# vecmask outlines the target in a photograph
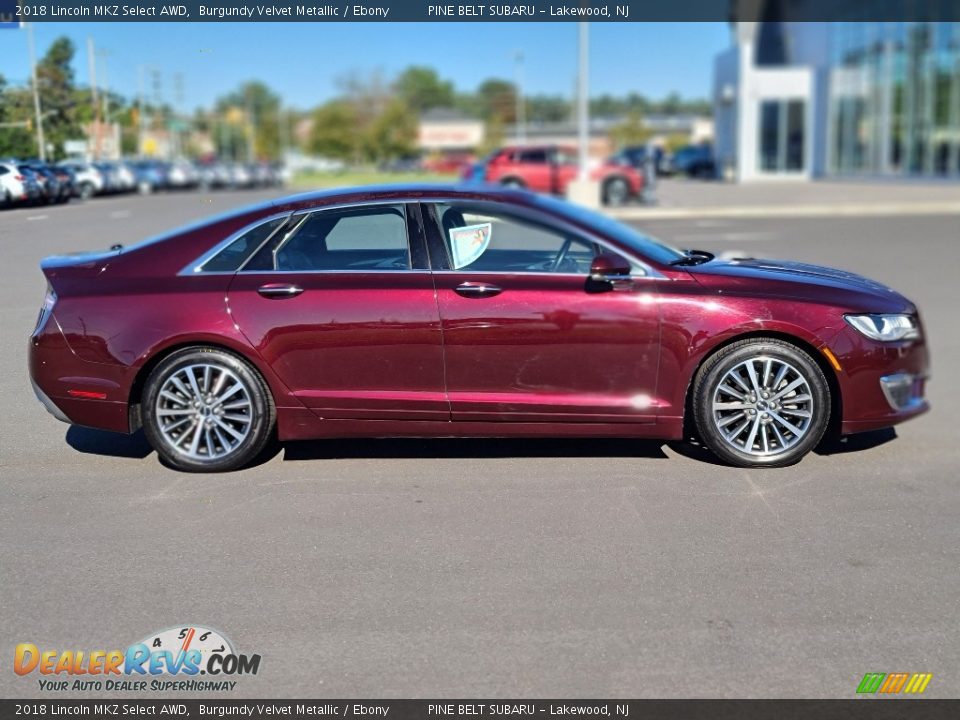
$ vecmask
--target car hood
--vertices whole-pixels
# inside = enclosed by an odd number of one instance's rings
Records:
[[[894,290],[881,283],[852,272],[828,267],[792,261],[749,258],[737,258],[725,261],[717,260],[687,268],[692,276],[705,286],[724,292],[740,292],[746,294],[764,294],[785,298],[832,304],[863,312],[912,312],[916,310],[911,302]]]

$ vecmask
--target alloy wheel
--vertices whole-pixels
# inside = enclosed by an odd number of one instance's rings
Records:
[[[759,457],[768,457],[786,452],[805,437],[814,419],[814,396],[808,379],[793,365],[780,358],[767,355],[760,355],[740,362],[728,370],[717,385],[712,397],[711,416],[716,429],[727,445],[740,452]]]
[[[170,449],[195,461],[205,462],[224,458],[240,448],[250,433],[254,418],[251,390],[238,374],[220,364],[198,363],[179,367],[164,380],[156,399],[155,412],[160,435]]]

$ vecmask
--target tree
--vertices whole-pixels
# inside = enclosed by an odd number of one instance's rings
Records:
[[[24,157],[36,154],[36,146],[35,139],[29,128],[24,126],[2,126],[3,124],[29,121],[30,116],[27,110],[25,93],[21,91],[12,91],[7,88],[5,78],[0,74],[0,156]]]
[[[66,140],[81,137],[82,131],[77,116],[77,104],[75,96],[73,69],[71,65],[75,51],[72,41],[66,37],[61,37],[54,41],[44,56],[37,64],[37,81],[44,117],[44,130],[46,143],[53,145],[53,154],[55,158],[63,157],[63,145]]]
[[[421,113],[427,110],[438,107],[450,107],[454,101],[454,88],[451,82],[442,80],[434,69],[422,66],[411,66],[402,72],[394,83],[394,88],[397,94],[407,105],[410,109],[417,113]]]
[[[280,154],[279,123],[280,99],[267,85],[260,81],[250,81],[243,84],[236,90],[218,99],[216,105],[218,113],[228,118],[227,129],[220,128],[221,136],[233,150],[242,149],[241,156],[245,155],[251,136],[253,140],[253,154],[260,159],[277,159]]]
[[[496,78],[486,79],[478,88],[477,93],[481,117],[487,120],[495,116],[499,118],[501,122],[515,122],[516,116],[516,86],[511,82]]]
[[[609,135],[615,147],[619,149],[626,146],[642,144],[646,142],[653,134],[651,130],[646,126],[640,113],[636,111],[630,114],[626,119],[610,128]]]
[[[359,159],[361,148],[361,135],[358,131],[359,117],[353,104],[343,100],[336,100],[327,103],[316,110],[313,115],[313,125],[309,141],[309,150],[321,156],[355,162]]]
[[[372,122],[365,135],[364,142],[368,158],[375,161],[385,161],[411,155],[415,151],[418,128],[418,118],[402,98],[394,98]]]

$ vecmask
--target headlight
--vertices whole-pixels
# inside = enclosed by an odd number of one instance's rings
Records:
[[[865,314],[863,315],[846,315],[845,320],[860,333],[873,340],[888,342],[919,338],[919,330],[915,318],[905,314]]]

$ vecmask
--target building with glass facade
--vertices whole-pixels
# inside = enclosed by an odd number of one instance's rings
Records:
[[[733,45],[716,59],[714,81],[717,160],[726,175],[743,180],[857,176],[886,176],[960,179],[960,23],[954,22],[767,22],[733,23]]]

